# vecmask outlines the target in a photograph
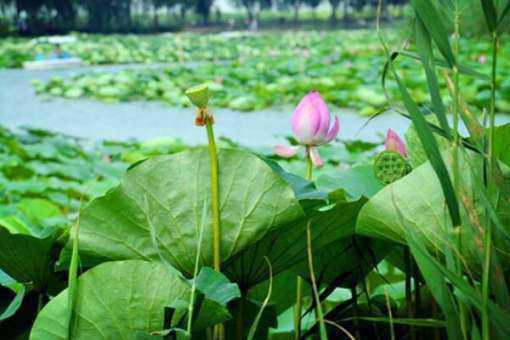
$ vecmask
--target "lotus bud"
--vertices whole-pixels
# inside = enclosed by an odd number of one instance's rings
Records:
[[[326,104],[318,92],[312,91],[302,99],[294,111],[292,119],[292,128],[294,136],[301,145],[310,146],[319,146],[330,142],[335,139],[339,131],[339,118],[335,116],[332,126],[331,121],[330,113]]]
[[[391,130],[393,129],[388,129],[386,138],[385,143],[385,149],[388,151],[393,151],[399,153],[402,157],[407,158],[407,150],[405,144],[395,131]]]
[[[339,119],[335,115],[333,124],[331,124],[331,116],[327,105],[317,91],[312,91],[303,98],[298,105],[295,110],[292,117],[292,129],[294,136],[300,145],[305,146],[307,151],[306,156],[310,158],[313,164],[318,167],[323,165],[317,146],[328,143],[335,139],[339,131]],[[288,147],[281,145],[277,145],[274,150],[275,154],[281,157],[288,158],[293,157],[297,152],[298,147]]]

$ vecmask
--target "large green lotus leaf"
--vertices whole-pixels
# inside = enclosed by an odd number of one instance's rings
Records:
[[[164,326],[164,307],[178,308],[189,301],[191,286],[174,272],[167,269],[163,263],[138,260],[106,262],[79,276],[76,295],[75,316],[72,332],[72,339],[78,340],[103,339],[159,339],[150,335],[152,332],[161,331]],[[66,289],[50,301],[38,315],[30,335],[31,340],[45,340],[68,339],[68,290]],[[216,302],[209,300],[205,300],[198,318],[194,326],[196,330],[227,320],[230,316],[227,309]],[[178,320],[184,311],[178,309],[173,319]]]
[[[415,168],[424,163],[428,161],[427,155],[419,137],[413,124],[411,124],[405,134],[406,144],[409,156],[409,161],[412,167]],[[449,145],[448,140],[436,134],[435,137],[438,144],[439,149],[442,150],[446,149]],[[437,118],[433,115],[426,116],[428,122],[433,123],[431,124],[439,125]]]
[[[351,199],[356,200],[363,196],[370,198],[383,188],[383,184],[375,177],[373,167],[371,164],[356,165],[354,167],[331,174],[325,174],[319,177],[317,181],[317,186],[322,190],[329,192],[334,192],[340,188],[344,190]]]
[[[247,339],[249,334],[262,307],[262,302],[245,298],[235,301],[232,305],[232,310],[238,311],[235,316],[235,317],[225,323],[225,339]],[[274,305],[270,303],[264,307],[252,339],[261,340],[268,340],[269,328],[273,328],[278,325],[277,316],[277,311]],[[240,322],[243,322],[243,328],[244,336],[239,336]]]
[[[292,188],[294,192],[296,197],[299,201],[301,206],[308,207],[327,202],[328,196],[327,191],[319,190],[314,182],[304,179],[304,178],[289,172],[285,171],[279,164],[272,160],[268,159],[263,160],[286,181]]]
[[[296,303],[296,288],[297,284],[295,271],[290,270],[286,270],[274,276],[272,282],[272,290],[269,302],[270,304],[275,306],[277,314],[280,314]],[[250,289],[247,296],[254,301],[263,302],[267,295],[269,287],[269,279],[258,284]],[[305,298],[311,294],[311,290],[306,281],[305,286],[302,293]]]
[[[43,239],[28,235],[11,233],[0,224],[0,269],[19,282],[39,289],[44,288],[50,275],[51,251],[55,238],[55,234]]]
[[[197,289],[204,294],[208,298],[224,306],[230,301],[241,296],[241,294],[237,284],[231,282],[222,274],[208,267],[203,267],[195,278],[190,280],[190,284],[194,282]]]
[[[316,282],[319,286],[332,283],[336,286],[351,287],[352,283],[364,278],[388,253],[394,247],[387,242],[371,238],[351,236],[341,239],[313,252],[313,263]],[[279,314],[295,303],[296,275],[300,275],[310,284],[310,274],[308,257],[288,270],[281,272],[273,278],[273,288],[270,303],[275,305]],[[249,290],[249,297],[262,302],[267,294],[268,286],[268,280],[260,283]],[[311,293],[311,286],[307,285],[303,292],[305,296]]]
[[[351,242],[353,238],[357,215],[366,200],[362,199],[354,202],[337,202],[327,210],[323,211],[309,209],[305,217],[295,220],[280,228],[269,233],[259,241],[248,247],[229,261],[224,267],[225,274],[240,285],[241,289],[247,289],[269,278],[267,264],[263,257],[268,258],[272,266],[273,276],[300,263],[307,258],[307,238],[306,233],[307,223],[311,222],[312,249],[318,251],[332,244],[337,244],[341,247]]]
[[[13,278],[9,277],[6,273],[0,270],[0,296],[2,296],[2,299],[0,299],[0,322],[14,315],[21,305],[26,292],[25,286],[20,283],[16,282]],[[7,295],[3,294],[2,289],[7,289],[11,291],[14,297],[10,301],[3,298]]]
[[[359,234],[391,241],[406,244],[403,222],[409,228],[413,228],[427,246],[438,254],[443,254],[447,247],[452,247],[452,235],[448,232],[452,227],[445,201],[439,181],[428,161],[401,179],[387,186],[377,194],[364,206],[359,215],[356,230]],[[480,193],[481,183],[474,184],[473,180],[482,178],[483,165],[481,157],[470,153],[460,152],[459,157],[460,178],[459,197],[462,222],[461,233],[462,252],[465,258],[465,263],[478,268],[481,260],[480,246],[483,242],[483,226],[486,219]],[[442,156],[451,172],[452,156],[446,151]],[[495,240],[505,241],[506,245],[500,244],[502,248],[507,248],[507,240],[496,229]],[[502,192],[501,202],[508,201],[508,192]],[[508,176],[501,179],[507,187],[510,180]],[[500,206],[498,213],[503,217],[502,211]],[[502,251],[501,258],[505,257]]]
[[[43,238],[54,233],[58,227],[66,224],[67,220],[61,212],[58,206],[45,199],[35,198],[26,198],[17,203],[16,208],[21,213],[28,223],[27,224],[31,235]]]
[[[212,265],[212,237],[210,211],[210,170],[207,148],[199,148],[168,156],[161,156],[150,159],[129,170],[121,184],[106,195],[90,203],[81,213],[80,240],[80,251],[82,256],[95,257],[101,260],[152,259],[162,256],[183,273],[192,274],[194,266],[204,203],[207,207],[207,215],[204,224],[205,230],[201,254],[201,264]],[[302,216],[303,212],[290,185],[261,159],[250,153],[237,150],[220,150],[219,155],[219,168],[221,223],[221,259],[226,261],[235,254],[279,227]],[[151,239],[151,229],[156,237],[157,249]]]
[[[327,284],[334,282],[336,286],[351,287],[354,282],[358,282],[366,276],[389,252],[392,248],[392,244],[378,239],[363,237],[353,237],[341,239],[325,247],[315,250],[312,258],[315,277],[318,285]],[[308,258],[291,269],[295,272],[310,281],[310,271]]]

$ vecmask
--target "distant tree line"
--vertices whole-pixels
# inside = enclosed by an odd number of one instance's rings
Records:
[[[257,10],[261,10],[269,8],[274,8],[291,9],[294,14],[294,21],[299,20],[299,12],[302,7],[306,6],[310,8],[315,12],[320,5],[324,3],[328,3],[331,9],[331,19],[333,22],[337,20],[339,8],[342,7],[343,11],[343,17],[349,20],[349,10],[354,11],[359,11],[367,6],[374,8],[378,5],[378,0],[232,0],[238,6],[242,6],[246,9],[247,15],[250,20],[255,19]],[[407,0],[387,0],[382,3],[385,8],[389,5],[403,5],[409,2]]]
[[[197,24],[206,25],[210,24],[213,11],[217,21],[221,19],[221,14],[214,0],[0,0],[0,16],[4,21],[8,20],[20,34],[49,33],[65,32],[72,30],[81,30],[93,32],[136,32],[144,29],[149,31],[166,30],[181,27],[187,23],[192,15]],[[294,21],[298,21],[301,8],[307,6],[315,11],[321,4],[329,3],[331,10],[331,22],[337,20],[340,9],[344,18],[349,18],[349,11],[353,12],[358,11],[367,6],[376,7],[377,0],[229,0],[232,5],[245,10],[247,23],[258,21],[260,12],[269,9],[292,10]],[[385,5],[402,5],[408,0],[385,0]],[[160,23],[162,14],[166,19],[165,24]]]

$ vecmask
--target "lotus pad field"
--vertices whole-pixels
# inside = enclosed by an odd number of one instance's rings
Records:
[[[319,90],[329,102],[337,106],[354,108],[364,115],[370,115],[389,106],[380,82],[384,61],[381,47],[373,30],[310,32],[289,32],[277,35],[270,33],[229,33],[205,35],[183,34],[165,36],[99,37],[92,38],[85,36],[77,43],[69,47],[70,52],[82,57],[89,63],[171,63],[171,65],[147,69],[128,69],[117,72],[82,72],[70,79],[56,78],[44,83],[35,83],[36,92],[73,99],[87,97],[108,101],[159,100],[173,106],[185,106],[190,105],[183,93],[188,83],[208,82],[214,94],[213,105],[241,111],[248,111],[294,103],[302,93],[314,89]],[[407,84],[418,103],[423,104],[428,100],[425,75],[415,59],[416,53],[412,46],[398,60],[401,72],[408,79]],[[487,60],[489,43],[475,38],[467,38],[460,43],[463,66],[484,74],[490,73],[490,64]],[[487,77],[460,77],[468,105],[479,108],[488,105],[490,90],[487,86]],[[507,59],[503,59],[498,70],[502,81],[496,104],[497,112],[510,112],[510,84],[507,79],[510,67]],[[392,80],[388,78],[387,91],[391,96],[398,95],[398,89]],[[387,30],[392,42],[399,37],[394,31]],[[447,93],[446,85],[441,83],[442,92]],[[502,53],[510,53],[504,46]],[[13,46],[25,46],[20,42]]]

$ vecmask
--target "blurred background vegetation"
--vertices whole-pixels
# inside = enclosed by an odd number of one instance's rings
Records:
[[[60,34],[75,31],[94,33],[151,33],[165,31],[178,31],[186,29],[197,29],[218,30],[252,28],[287,28],[291,27],[308,28],[322,28],[363,27],[373,23],[377,1],[373,0],[114,0],[108,1],[92,0],[0,0],[0,36],[15,35],[29,35]],[[480,2],[475,0],[464,0],[474,15],[462,16],[461,30],[465,34],[477,35],[486,32]],[[384,4],[383,12],[384,20],[392,21],[404,18],[409,11],[408,0],[386,0]],[[510,31],[510,21],[507,17],[504,30]]]
[[[192,28],[203,28],[220,30],[229,29],[268,27],[310,26],[316,28],[319,24],[325,26],[350,26],[359,27],[375,17],[376,0],[113,0],[109,1],[93,0],[0,0],[0,34],[38,35],[45,34],[59,34],[75,31],[99,33],[135,33],[167,31],[174,31]],[[405,14],[407,0],[385,0],[384,18],[400,18]]]

